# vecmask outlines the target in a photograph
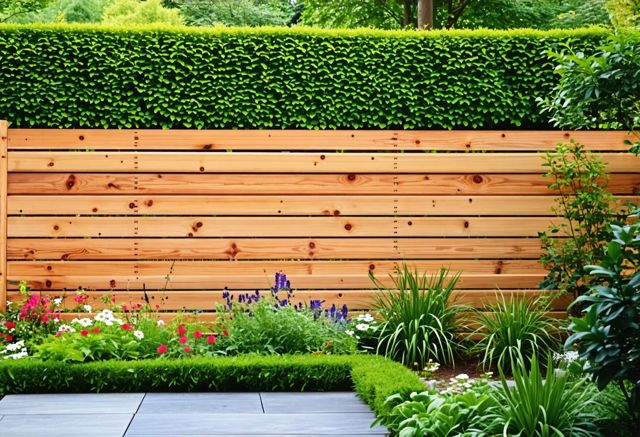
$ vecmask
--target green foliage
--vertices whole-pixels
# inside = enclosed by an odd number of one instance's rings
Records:
[[[369,404],[376,413],[385,411],[384,400],[391,394],[420,390],[423,385],[416,375],[401,365],[377,356],[308,356],[298,355],[294,356],[251,356],[129,361],[103,361],[70,365],[65,363],[45,362],[32,359],[0,362],[0,395],[23,393],[51,393],[177,391],[308,391],[355,390],[363,400]]]
[[[552,32],[508,31],[325,31],[314,29],[166,29],[162,28],[120,29],[74,25],[8,26],[0,27],[0,118],[11,120],[12,127],[211,128],[485,128],[545,128],[548,122],[538,112],[534,97],[548,95],[555,83],[552,63],[542,53],[570,41],[575,50],[590,51],[609,34],[604,30],[556,31]]]
[[[629,416],[638,428],[640,424],[640,227],[639,223],[623,226],[611,225],[613,236],[599,265],[586,266],[587,271],[602,283],[592,286],[590,294],[579,297],[575,304],[588,304],[583,319],[572,318],[569,328],[573,333],[567,340],[565,347],[577,346],[581,358],[590,363],[587,371],[593,375],[599,389],[603,389],[612,382],[617,383],[627,402]]]
[[[416,366],[421,370],[430,358],[443,363],[451,363],[454,359],[454,350],[456,346],[455,333],[457,327],[456,316],[464,307],[452,304],[452,295],[460,274],[449,276],[448,270],[443,268],[435,275],[428,277],[403,265],[392,279],[395,287],[387,290],[370,272],[370,278],[379,291],[376,295],[374,310],[380,314],[381,322],[377,328],[378,338],[377,352],[387,357],[400,362],[407,366]]]
[[[636,0],[607,0],[607,6],[615,25],[621,28],[632,27],[638,27],[640,24],[640,3]]]
[[[241,354],[245,353],[262,354],[289,354],[317,352],[342,354],[355,352],[357,343],[355,338],[347,334],[343,326],[323,318],[314,319],[314,312],[304,309],[297,309],[291,305],[275,308],[274,303],[268,300],[260,300],[250,306],[249,311],[235,311],[224,327],[229,332],[229,336],[225,343],[225,347],[228,354]]]
[[[504,372],[500,368],[501,387],[496,393],[496,400],[501,407],[497,413],[497,421],[503,429],[503,435],[517,435],[525,437],[570,436],[595,437],[600,435],[595,424],[596,418],[590,410],[590,405],[594,403],[595,387],[585,379],[571,380],[569,372],[559,369],[555,369],[550,355],[547,359],[547,372],[544,376],[537,358],[534,355],[529,363],[520,356],[516,356],[517,364],[513,368],[514,388],[508,385]]]
[[[552,54],[559,64],[556,69],[560,78],[550,97],[540,99],[543,110],[551,115],[551,120],[556,126],[573,129],[588,128],[599,128],[632,130],[640,125],[640,44],[636,33],[623,33],[609,39],[607,44],[599,47],[597,51],[587,51],[568,49]]]
[[[533,300],[529,300],[523,297],[505,296],[501,294],[496,296],[496,303],[485,306],[484,312],[478,312],[476,317],[479,327],[474,334],[481,338],[472,346],[471,352],[480,355],[480,362],[485,369],[491,369],[497,366],[509,373],[515,364],[511,361],[517,351],[525,359],[528,363],[533,356],[544,357],[560,347],[559,330],[557,324],[545,316],[545,312],[549,309],[548,297],[544,296]]]
[[[495,400],[491,395],[491,388],[485,383],[464,392],[449,395],[426,391],[419,393],[413,392],[407,397],[399,394],[389,397],[386,401],[388,412],[379,416],[376,421],[385,426],[395,435],[406,437],[415,437],[436,436],[440,437],[467,436],[487,436],[492,424],[497,404]]]
[[[552,179],[548,185],[551,190],[559,193],[553,212],[558,216],[565,219],[565,223],[551,227],[549,233],[543,231],[540,235],[544,252],[540,259],[544,266],[549,269],[549,274],[541,286],[547,289],[554,289],[580,296],[588,290],[590,279],[583,266],[597,262],[602,255],[608,235],[608,221],[617,213],[612,207],[613,197],[606,189],[607,176],[605,166],[596,156],[584,150],[583,146],[572,142],[568,144],[559,144],[555,150],[546,154],[544,166],[548,169],[545,177]],[[568,238],[556,238],[559,236],[568,236]]]
[[[295,7],[285,0],[262,1],[258,0],[195,0],[181,2],[180,10],[187,25],[202,26],[220,25],[235,26],[283,26],[289,24],[295,12]]]
[[[161,24],[176,25],[183,24],[183,19],[178,10],[166,8],[162,5],[162,0],[113,0],[104,10],[102,22],[106,24],[131,26],[132,25]]]
[[[7,21],[15,17],[25,14],[38,11],[46,7],[51,0],[0,0],[0,23]]]

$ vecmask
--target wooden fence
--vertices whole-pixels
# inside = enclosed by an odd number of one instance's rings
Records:
[[[93,297],[114,293],[120,303],[141,302],[145,289],[153,304],[165,311],[200,310],[211,316],[225,286],[232,290],[268,290],[275,272],[286,272],[299,300],[318,298],[354,309],[368,308],[374,296],[368,272],[385,281],[401,261],[427,272],[435,272],[441,265],[462,273],[458,296],[461,302],[477,306],[492,298],[496,289],[534,293],[545,272],[538,262],[541,247],[536,235],[552,222],[553,195],[542,175],[542,151],[551,150],[558,142],[574,139],[601,155],[611,173],[610,190],[633,200],[640,190],[640,160],[625,152],[624,132],[434,131],[296,131],[68,130],[8,129],[4,121],[0,126],[2,141],[0,172],[1,260],[2,286],[0,297],[16,298],[17,281],[26,279],[33,289],[62,296],[73,305],[73,289],[84,288]],[[562,299],[553,304],[561,311],[568,301]]]

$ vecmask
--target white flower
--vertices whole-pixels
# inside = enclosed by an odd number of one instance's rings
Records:
[[[162,320],[158,320],[157,322],[157,326],[160,327],[161,327],[165,326],[165,322]]]
[[[464,381],[469,380],[469,376],[466,374],[460,374],[455,377],[455,380],[460,381]]]
[[[25,341],[21,340],[15,343],[8,344],[5,349],[8,351],[16,351],[16,350],[24,348],[24,342]]]
[[[75,332],[75,330],[72,326],[64,324],[63,324],[58,328],[58,332]]]
[[[133,332],[133,334],[136,338],[140,339],[140,340],[144,338],[144,333],[141,331],[137,330]]]
[[[125,323],[122,319],[116,318],[114,318],[111,320],[119,325],[123,325]]]
[[[61,298],[54,298],[52,301],[53,303],[56,307],[61,305],[62,304],[62,300],[64,300]]]
[[[345,333],[350,336],[354,336],[354,331],[350,330],[345,330]]]
[[[355,328],[360,331],[367,331],[369,329],[369,325],[363,323],[355,325]]]
[[[367,313],[366,314],[362,314],[356,317],[356,320],[370,323],[374,321],[373,315],[372,317],[371,314]]]
[[[94,318],[95,321],[103,322],[107,319],[106,318],[102,313],[99,313],[95,315]]]
[[[83,307],[86,312],[92,312],[92,307],[89,305],[84,305]]]
[[[6,304],[7,306],[11,306],[12,304],[12,302],[8,300],[7,299]]]

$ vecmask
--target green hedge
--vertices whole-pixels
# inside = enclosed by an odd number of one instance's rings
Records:
[[[549,94],[556,79],[547,51],[568,42],[578,50],[592,50],[609,32],[600,28],[543,32],[530,30],[504,31],[333,31],[301,28],[211,29],[145,27],[129,29],[75,25],[1,25],[0,30],[0,117],[20,127],[201,128],[508,128],[549,128],[545,115],[541,116],[534,98]]]
[[[0,362],[0,395],[23,393],[50,393],[180,391],[302,391],[354,390],[377,412],[384,411],[384,400],[393,393],[406,393],[423,390],[424,386],[415,374],[400,364],[378,356],[250,356],[164,360],[114,361],[104,361],[81,364],[52,363],[29,359]]]

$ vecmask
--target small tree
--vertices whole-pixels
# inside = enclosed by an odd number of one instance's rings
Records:
[[[158,24],[163,24],[178,25],[183,23],[179,10],[166,8],[162,4],[161,0],[148,0],[144,1],[134,0],[116,0],[105,8],[102,22],[106,24],[121,25]]]

